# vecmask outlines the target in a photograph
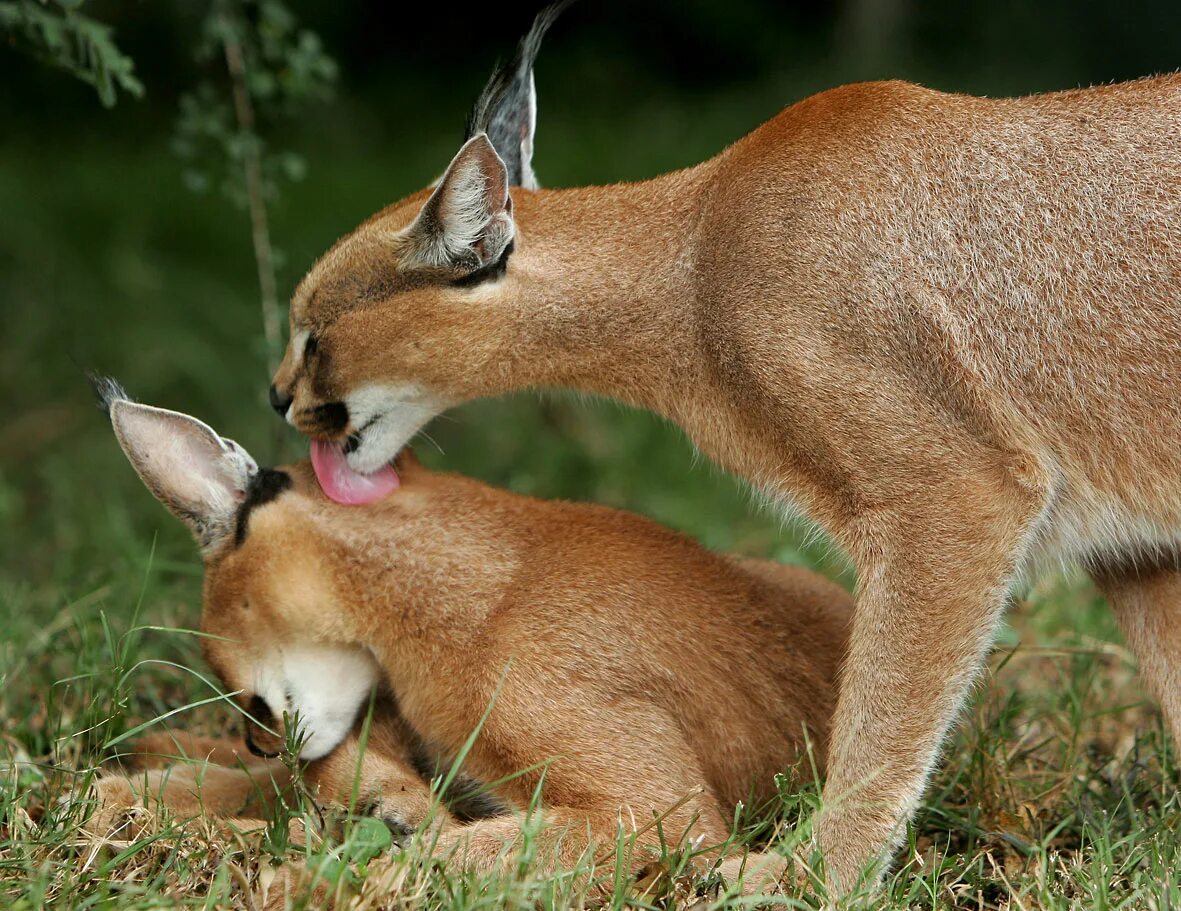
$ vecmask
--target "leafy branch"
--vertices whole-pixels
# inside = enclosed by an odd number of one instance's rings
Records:
[[[282,0],[210,0],[197,37],[196,56],[209,72],[203,81],[182,96],[173,139],[174,149],[186,163],[185,182],[196,191],[215,187],[249,215],[258,279],[267,365],[273,372],[281,355],[281,310],[276,286],[282,256],[272,243],[268,210],[282,180],[299,180],[306,170],[303,160],[292,151],[274,148],[266,137],[277,123],[296,117],[310,103],[329,99],[337,77],[337,64],[325,51],[317,34],[301,26]],[[93,85],[104,105],[113,106],[120,91],[138,97],[145,91],[134,73],[134,62],[115,45],[112,28],[81,13],[84,0],[0,0],[0,39]]]
[[[280,179],[299,180],[305,172],[304,161],[295,153],[272,148],[263,135],[267,127],[298,114],[307,103],[330,98],[338,68],[314,32],[300,28],[294,16],[280,0],[213,0],[202,26],[196,57],[212,71],[209,78],[181,99],[173,146],[188,165],[185,180],[196,191],[215,187],[249,214],[259,285],[267,364],[273,372],[281,355],[281,315],[276,276],[282,258],[271,242],[267,204],[275,198]]]
[[[120,50],[113,40],[113,28],[81,13],[82,0],[0,0],[0,33],[7,35],[7,43],[51,65],[61,68],[94,87],[103,106],[114,106],[119,90],[141,98],[144,88],[134,73],[134,62]]]

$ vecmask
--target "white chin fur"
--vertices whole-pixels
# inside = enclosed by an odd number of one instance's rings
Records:
[[[305,760],[322,758],[342,742],[352,728],[372,689],[381,680],[381,667],[369,650],[355,645],[346,646],[309,643],[283,649],[278,658],[278,673],[266,674],[267,681],[257,688],[276,718],[297,713],[305,737],[299,757]]]
[[[417,385],[397,386],[370,386],[361,388],[347,397],[346,402],[352,426],[362,428],[359,445],[347,457],[349,467],[362,474],[371,474],[390,462],[418,431],[444,409]]]
[[[306,761],[316,760],[326,756],[344,740],[352,726],[351,721],[338,731],[321,735],[318,731],[313,731],[305,740],[300,751],[300,759]]]

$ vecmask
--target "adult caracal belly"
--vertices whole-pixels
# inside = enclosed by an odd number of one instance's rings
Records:
[[[437,184],[384,209],[341,240],[310,269],[290,301],[292,340],[271,385],[273,406],[304,434],[341,442],[354,473],[377,473],[430,417],[462,401],[522,389],[559,385],[608,395],[660,412],[681,424],[700,448],[765,492],[801,504],[851,554],[859,571],[858,604],[832,732],[824,810],[816,826],[831,885],[847,893],[868,868],[876,878],[918,802],[942,739],[993,638],[1010,590],[1041,557],[1081,559],[1107,593],[1175,737],[1181,734],[1181,586],[1176,569],[1181,511],[1181,306],[1181,75],[1008,100],[977,99],[896,82],[836,88],[799,102],[704,164],[638,183],[556,190],[538,189],[532,166],[536,110],[531,63],[552,13],[546,13],[476,103],[465,142]]]
[[[426,817],[425,783],[403,787],[417,769],[444,767],[467,748],[462,771],[487,785],[493,801],[510,812],[464,824],[443,813],[431,849],[477,869],[515,862],[505,844],[520,839],[522,814],[540,793],[545,832],[537,862],[573,868],[590,851],[614,859],[618,828],[638,839],[627,867],[644,865],[663,838],[720,852],[740,801],[759,806],[776,796],[775,777],[796,761],[809,758],[823,770],[837,670],[843,655],[852,599],[839,586],[801,568],[718,555],[642,517],[594,505],[537,500],[420,467],[408,451],[397,459],[398,484],[386,497],[365,506],[341,505],[324,494],[310,463],[263,470],[238,446],[187,415],[133,403],[110,384],[104,392],[118,440],[149,489],[196,533],[204,554],[203,650],[209,663],[248,714],[246,744],[255,752],[271,758],[282,749],[283,719],[297,713],[307,726],[301,752],[324,799],[348,803],[352,794],[411,829]],[[203,784],[183,776],[156,775],[165,803],[188,811],[206,801],[241,815],[251,776],[220,769]],[[350,770],[358,768],[356,723],[374,685],[387,686],[396,698],[396,712],[382,702],[356,791]],[[783,860],[770,853],[756,862],[746,887],[771,886],[782,871]],[[99,786],[124,799],[135,788],[118,778]],[[723,858],[725,874],[738,874],[743,858]]]

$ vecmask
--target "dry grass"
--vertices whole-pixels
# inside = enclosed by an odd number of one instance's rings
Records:
[[[116,673],[81,675],[54,688],[58,695],[22,691],[22,680],[8,676],[4,696],[10,710],[0,750],[0,901],[7,907],[203,907],[255,909],[270,906],[366,908],[586,907],[718,908],[744,905],[692,852],[671,848],[652,862],[640,882],[605,881],[591,863],[559,875],[540,874],[529,861],[505,876],[481,880],[432,861],[426,846],[415,839],[399,850],[384,827],[372,819],[324,816],[295,807],[259,830],[231,832],[212,823],[180,823],[142,808],[119,819],[106,831],[88,831],[86,803],[65,798],[85,790],[106,745],[149,718],[145,703],[187,704],[209,697],[206,686],[180,667],[191,658],[192,639],[133,627],[119,635],[101,617],[79,620],[29,641],[29,650],[70,639],[82,648],[107,649],[86,663],[114,668]],[[1154,708],[1143,700],[1131,656],[1114,638],[1103,607],[1089,586],[1078,582],[1046,586],[1021,605],[953,742],[885,892],[868,901],[881,908],[1169,908],[1179,903],[1178,778]],[[801,873],[807,873],[807,819],[817,800],[814,788],[789,794],[769,813],[787,849],[804,858]],[[225,705],[209,703],[186,714],[184,724],[200,732],[218,734],[234,721]],[[822,900],[804,885],[769,902],[812,908]],[[177,664],[150,664],[151,645],[165,642],[180,653]],[[767,830],[768,818],[745,815],[735,837]],[[146,673],[156,697],[145,702],[137,691]],[[23,718],[10,711],[17,702],[31,710]]]

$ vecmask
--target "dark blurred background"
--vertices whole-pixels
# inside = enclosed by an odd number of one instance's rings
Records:
[[[300,453],[301,441],[279,432],[264,399],[267,379],[248,217],[218,193],[192,193],[173,147],[178,98],[217,70],[193,59],[204,3],[112,2],[86,3],[85,13],[111,25],[147,91],[105,110],[89,86],[0,43],[0,519],[0,592],[14,615],[60,607],[112,583],[121,599],[150,558],[185,607],[180,619],[193,624],[197,560],[183,532],[149,497],[123,462],[104,419],[91,405],[81,369],[91,367],[116,375],[139,399],[196,413],[268,461]],[[1174,0],[957,3],[877,0],[838,3],[717,0],[583,2],[568,11],[548,37],[537,68],[540,113],[535,165],[542,182],[555,186],[639,179],[708,157],[800,97],[846,81],[900,76],[946,90],[991,94],[1031,93],[1172,71],[1181,59],[1181,4]],[[307,167],[301,181],[283,181],[269,207],[281,298],[332,240],[378,208],[432,180],[459,146],[465,114],[496,58],[507,54],[536,11],[534,4],[341,2],[288,4],[340,66],[333,100],[305,106],[298,118],[260,125],[274,146],[298,151]],[[841,564],[802,529],[761,511],[743,488],[700,461],[676,431],[647,416],[560,396],[525,396],[470,406],[435,423],[420,451],[432,461],[538,495],[592,498],[641,510],[718,546],[809,562],[837,575]]]

